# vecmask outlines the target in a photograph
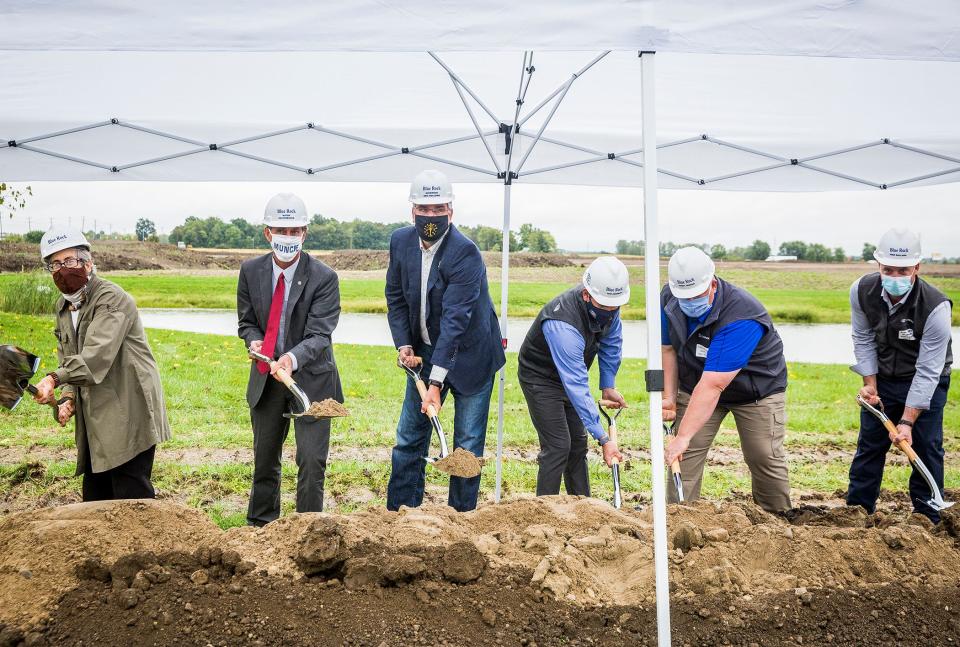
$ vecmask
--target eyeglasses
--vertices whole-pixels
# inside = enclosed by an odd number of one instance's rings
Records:
[[[414,211],[415,215],[430,216],[448,215],[450,213],[449,206],[445,204],[440,205],[414,205]]]
[[[60,261],[54,261],[44,265],[47,271],[54,274],[64,267],[71,269],[79,267],[84,264],[84,260],[78,257],[69,257],[62,262]]]

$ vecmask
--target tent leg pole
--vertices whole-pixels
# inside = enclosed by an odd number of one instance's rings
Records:
[[[502,238],[501,287],[501,306],[500,327],[504,349],[506,349],[508,333],[507,315],[508,311],[508,291],[510,236],[510,212],[512,184],[508,178],[504,185],[504,204]],[[502,491],[503,437],[504,427],[504,412],[506,365],[499,372],[498,409],[497,443],[496,458],[496,476],[494,498],[495,502],[500,502]]]
[[[653,52],[641,52],[643,176],[645,259],[645,294],[648,337],[647,350],[647,387],[650,405],[649,412],[653,518],[654,522],[654,549],[658,643],[659,647],[669,647],[671,643],[669,581],[667,546],[665,473],[663,436],[662,431],[662,411],[659,405],[662,398],[662,363],[660,347],[660,311],[659,242],[657,200],[657,163],[655,97],[655,57]]]

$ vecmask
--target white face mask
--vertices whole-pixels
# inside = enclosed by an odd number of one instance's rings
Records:
[[[279,235],[273,234],[271,242],[272,250],[277,260],[281,262],[288,262],[293,260],[301,250],[302,246],[302,241],[300,236],[291,236]]]

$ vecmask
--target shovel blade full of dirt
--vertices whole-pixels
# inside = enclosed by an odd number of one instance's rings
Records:
[[[909,444],[904,439],[895,444],[907,457],[912,466],[920,474],[931,490],[931,498],[926,502],[930,507],[940,511],[953,506],[954,502],[945,501],[937,483],[929,470]],[[888,432],[894,436],[898,434],[896,427],[888,416],[884,413],[882,402],[879,409],[871,405],[858,393],[857,402],[861,407],[880,421]]]
[[[17,406],[22,399],[25,392],[35,393],[35,388],[29,384],[29,380],[35,375],[40,363],[39,357],[21,348],[11,345],[0,345],[0,406],[12,410]]]
[[[624,409],[618,403],[607,400],[599,400],[598,403],[600,412],[607,422],[608,428],[608,436],[612,442],[617,443],[617,419]],[[620,482],[619,465],[618,460],[614,458],[611,467],[613,486],[614,491],[613,496],[613,505],[615,509],[620,509],[622,504],[622,496]],[[607,411],[608,408],[617,411],[611,416]]]
[[[684,503],[684,494],[681,473],[680,463],[679,459],[675,459],[670,466],[672,478],[679,503]],[[663,423],[664,432],[671,437],[675,436],[675,422],[671,424]]]

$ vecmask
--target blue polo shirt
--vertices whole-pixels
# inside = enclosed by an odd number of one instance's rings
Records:
[[[764,327],[755,320],[738,320],[723,327],[715,333],[709,347],[703,371],[726,372],[739,370],[746,366],[764,333]],[[661,309],[661,345],[671,345],[669,323],[665,314]],[[709,316],[710,310],[699,318],[686,317],[688,337]]]

